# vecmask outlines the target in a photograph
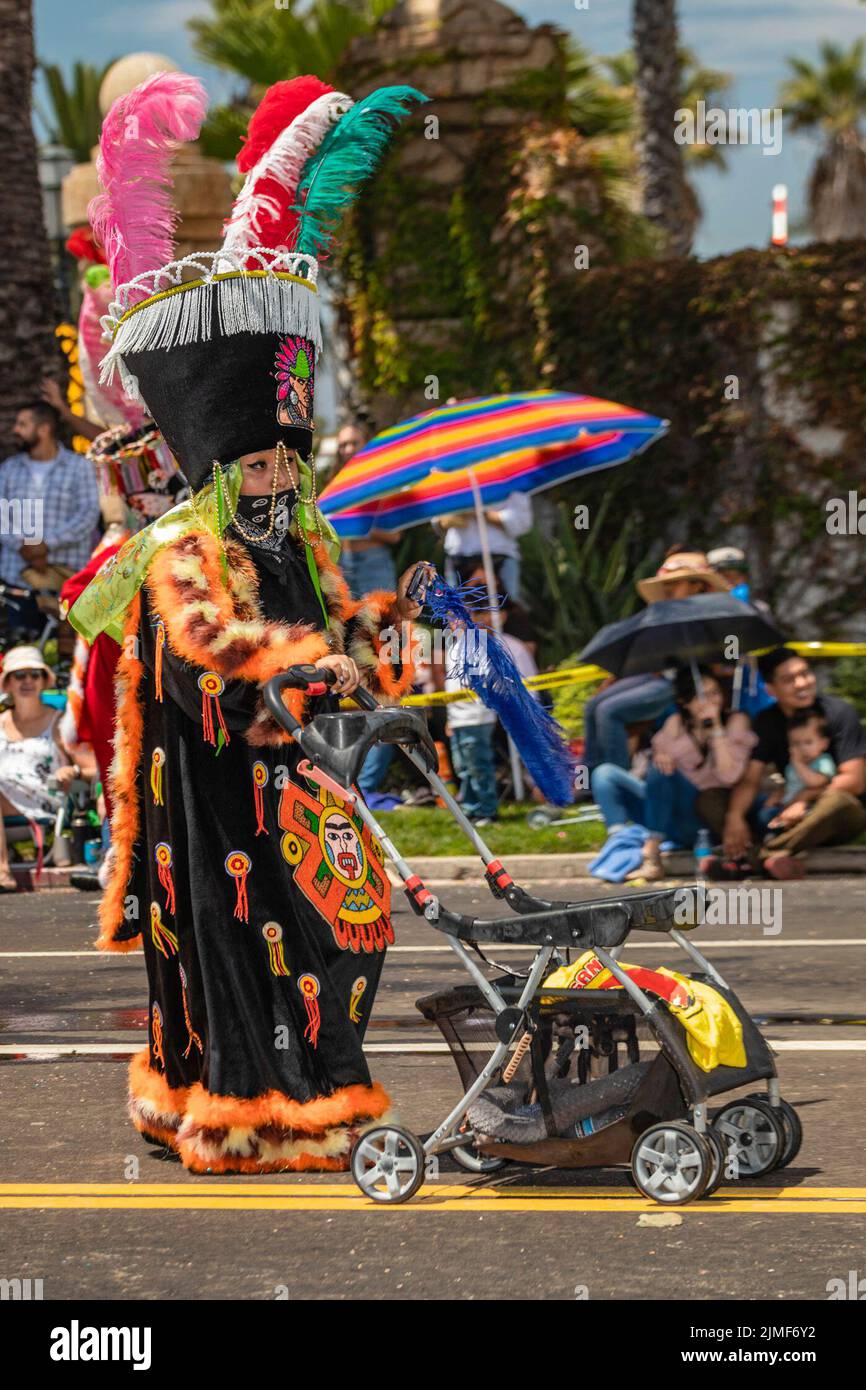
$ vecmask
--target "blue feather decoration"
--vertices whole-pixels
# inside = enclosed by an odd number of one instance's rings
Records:
[[[424,94],[409,86],[402,85],[379,88],[355,104],[330,130],[315,153],[305,164],[298,186],[299,218],[295,248],[299,252],[319,257],[326,251],[340,216],[358,195],[361,186],[375,171],[384,156],[398,122],[406,118],[413,103],[428,101]]]
[[[576,762],[560,726],[549,712],[524,685],[519,671],[505,644],[495,631],[480,627],[473,618],[473,611],[491,608],[486,588],[483,584],[450,586],[437,573],[427,588],[423,604],[434,619],[459,633],[451,649],[452,663],[448,673],[474,692],[486,707],[495,712],[513,741],[534,782],[553,805],[564,806],[573,803]]]

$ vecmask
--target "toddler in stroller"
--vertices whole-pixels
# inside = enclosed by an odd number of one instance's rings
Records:
[[[438,775],[436,754],[422,714],[407,708],[382,708],[361,688],[352,696],[361,709],[318,714],[302,728],[283,704],[281,692],[286,686],[324,693],[330,672],[297,666],[268,682],[263,695],[272,714],[298,742],[319,779],[360,814],[391,860],[414,911],[445,937],[472,983],[420,999],[416,1007],[439,1028],[453,1055],[465,1093],[425,1142],[395,1123],[369,1129],[352,1150],[351,1171],[363,1193],[381,1203],[407,1202],[422,1186],[430,1157],[448,1152],[471,1173],[490,1173],[510,1162],[581,1168],[627,1164],[642,1194],[667,1206],[709,1196],[726,1176],[757,1176],[794,1160],[802,1135],[796,1111],[781,1098],[772,1052],[730,986],[688,938],[696,923],[697,899],[692,890],[677,889],[596,901],[550,902],[521,889],[493,855]],[[512,917],[474,918],[450,910],[413,871],[353,788],[367,752],[377,741],[400,745],[479,853],[490,892],[512,910]],[[637,969],[618,960],[616,954],[633,932],[665,933],[696,966],[691,979],[671,972]],[[526,973],[503,969],[491,980],[482,947],[500,943],[529,947],[535,954]],[[710,1099],[764,1081],[767,1092],[733,1100],[711,1115]]]

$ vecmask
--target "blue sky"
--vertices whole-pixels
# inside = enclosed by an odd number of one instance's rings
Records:
[[[681,37],[707,65],[729,71],[735,80],[725,104],[740,107],[773,107],[788,55],[814,58],[820,39],[831,38],[845,46],[866,33],[866,4],[855,0],[684,0],[679,1]],[[232,78],[200,63],[193,54],[185,24],[192,16],[210,13],[205,0],[149,0],[131,5],[128,0],[34,0],[38,56],[68,68],[77,58],[100,62],[133,50],[147,49],[163,53],[202,78],[214,100],[226,99],[232,89]],[[785,132],[782,151],[776,158],[765,157],[759,148],[741,145],[731,150],[729,173],[703,171],[697,184],[705,214],[696,245],[698,254],[711,255],[766,243],[769,235],[770,191],[776,181],[789,184],[792,222],[802,214],[804,185],[817,148],[812,140]],[[513,7],[530,23],[552,23],[573,33],[596,53],[615,53],[629,46],[630,0],[588,0],[588,9],[575,9],[575,0],[522,0]]]

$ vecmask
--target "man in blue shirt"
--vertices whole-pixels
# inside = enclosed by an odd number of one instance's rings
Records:
[[[42,400],[20,408],[12,433],[22,449],[0,464],[0,582],[17,587],[59,589],[65,577],[83,568],[91,554],[99,516],[99,497],[95,469],[87,459],[59,444],[59,413]],[[14,625],[23,626],[24,609],[34,610],[26,600],[21,615],[17,616]],[[35,582],[34,573],[43,578],[41,583]]]

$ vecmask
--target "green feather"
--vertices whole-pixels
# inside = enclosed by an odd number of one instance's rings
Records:
[[[358,102],[331,129],[304,167],[298,187],[299,217],[295,249],[300,253],[318,256],[327,249],[339,217],[358,195],[361,186],[375,172],[387,149],[397,123],[407,117],[411,103],[427,101],[426,97],[414,88],[405,85],[380,88]]]

